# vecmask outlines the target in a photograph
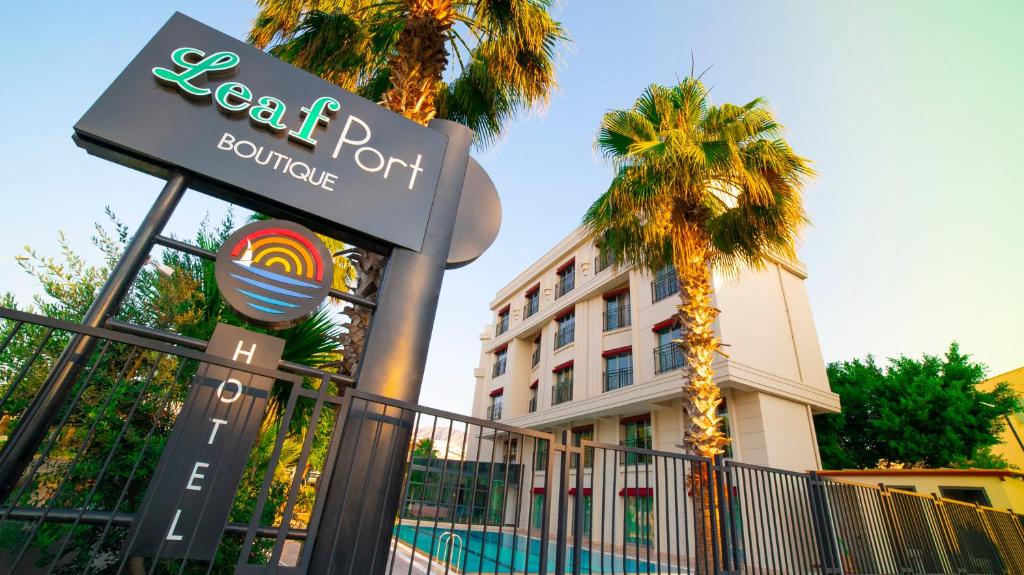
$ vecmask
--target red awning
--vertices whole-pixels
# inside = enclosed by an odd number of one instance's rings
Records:
[[[528,297],[540,291],[540,283],[538,283],[524,293],[527,298]]]
[[[575,262],[575,259],[573,258],[563,264],[556,269],[556,273],[559,273],[565,270],[570,267],[574,266]]]
[[[490,397],[494,397],[501,396],[503,395],[504,389],[505,388],[501,387],[490,392]]]
[[[593,431],[594,425],[592,424],[589,424],[585,425],[573,427],[571,431],[576,432],[580,432],[589,430]]]
[[[649,487],[643,488],[624,488],[619,491],[619,496],[629,496],[652,497],[654,494],[654,489]]]
[[[555,366],[552,370],[552,372],[558,372],[573,366],[574,362],[572,359],[568,361],[563,363]]]
[[[611,357],[619,355],[626,353],[631,353],[631,346],[624,346],[618,348],[610,349],[602,352],[602,357]]]
[[[539,380],[535,380],[530,386],[529,389],[537,389],[539,384]]]
[[[554,318],[556,321],[561,319],[566,316],[574,312],[574,306],[570,306],[557,314]]]
[[[507,343],[506,343],[494,349],[492,353],[497,354],[507,350],[509,344]]]
[[[502,315],[509,312],[510,310],[511,304],[507,304],[497,312],[497,315]]]
[[[628,285],[624,287],[613,291],[611,291],[603,294],[603,299],[608,300],[616,298],[618,296],[629,292],[629,287]]]
[[[543,487],[533,487],[531,491],[531,493],[536,494],[544,494],[545,492],[545,488]]]
[[[582,494],[586,496],[587,495],[592,495],[592,488],[586,487],[588,488],[583,488],[583,490]],[[578,490],[574,487],[573,487],[568,490],[568,494],[571,495],[575,495],[577,491]]]
[[[659,331],[666,328],[671,327],[679,323],[679,319],[677,317],[673,317],[658,323],[652,326],[652,331]]]
[[[639,414],[639,415],[624,417],[620,418],[620,424],[624,424],[637,422],[650,421],[651,418],[650,413]]]

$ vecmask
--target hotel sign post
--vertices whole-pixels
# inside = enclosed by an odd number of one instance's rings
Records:
[[[82,322],[88,328],[104,327],[115,314],[187,186],[285,221],[261,222],[240,230],[225,243],[217,263],[217,282],[228,303],[250,321],[275,328],[287,326],[318,306],[330,286],[330,255],[312,232],[322,233],[388,254],[388,263],[356,381],[360,390],[405,401],[417,402],[443,274],[476,259],[494,240],[500,224],[500,205],[492,182],[469,154],[472,132],[462,125],[439,119],[426,128],[178,13],[163,26],[74,127],[74,141],[92,154],[168,180]],[[133,526],[126,548],[134,555],[210,559],[216,550],[214,531],[222,527],[238,480],[273,382],[268,378],[205,364],[200,368]],[[397,488],[393,476],[353,506],[346,488],[349,470],[391,470],[403,457],[413,430],[407,420],[389,428],[391,451],[338,457],[330,483],[317,494],[326,502],[322,523],[303,564],[317,573],[342,573],[366,557],[379,566],[397,510]],[[71,340],[0,453],[0,497],[9,496],[70,394],[99,341],[86,331]],[[276,367],[285,343],[280,339],[220,324],[209,344],[208,353],[263,367]],[[356,433],[377,416],[369,412],[335,433]],[[377,532],[360,532],[358,516],[379,517]],[[269,240],[289,254],[260,254]],[[343,560],[337,549],[349,548]]]

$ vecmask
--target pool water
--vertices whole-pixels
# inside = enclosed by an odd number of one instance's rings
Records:
[[[407,544],[443,563],[450,559],[453,567],[464,573],[488,573],[539,572],[542,541],[510,533],[489,532],[461,529],[435,528],[427,526],[397,525],[394,534]],[[659,565],[651,562],[583,549],[581,553],[581,573],[659,573]],[[555,543],[549,542],[547,568],[550,573],[555,571]],[[572,568],[572,546],[566,548],[566,569]],[[679,573],[675,565],[670,569],[661,564],[660,573]],[[455,543],[455,549],[451,550],[453,535],[461,538],[461,544]]]

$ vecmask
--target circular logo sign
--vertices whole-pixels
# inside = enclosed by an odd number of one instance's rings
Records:
[[[281,220],[267,220],[244,226],[235,232],[225,241],[217,255],[215,270],[215,277],[222,296],[231,308],[250,321],[279,329],[294,325],[317,310],[331,288],[333,276],[333,262],[330,252],[315,234],[301,225]]]

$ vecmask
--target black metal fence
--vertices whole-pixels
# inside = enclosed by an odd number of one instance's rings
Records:
[[[902,491],[836,481],[817,476],[628,445],[614,445],[534,431],[375,396],[349,388],[351,378],[287,364],[276,370],[262,370],[199,352],[186,338],[174,342],[113,330],[91,328],[12,310],[0,310],[0,443],[5,441],[71,334],[86,332],[101,340],[38,453],[0,510],[0,573],[316,573],[311,542],[340,550],[375,545],[373,533],[391,532],[390,546],[369,562],[350,561],[350,574],[486,573],[820,573],[825,574],[1024,573],[1024,528],[1020,517],[1010,512]],[[191,381],[201,362],[275,378],[272,399],[227,520],[220,528],[216,559],[207,562],[125,555],[129,531]],[[393,525],[365,504],[372,490],[393,490],[398,517]],[[317,528],[325,515],[359,519],[358,540],[340,542],[338,526]],[[403,457],[374,465],[373,454],[386,454],[396,445]],[[345,466],[360,453],[368,454],[370,466]],[[321,487],[332,483],[343,487],[329,499]]]

